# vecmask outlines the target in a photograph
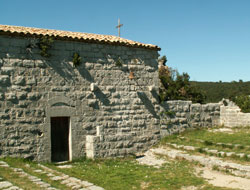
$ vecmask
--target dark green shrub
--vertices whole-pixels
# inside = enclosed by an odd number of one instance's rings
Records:
[[[48,53],[48,50],[52,47],[52,43],[54,42],[53,38],[48,36],[42,36],[44,37],[40,38],[38,43],[37,44],[40,50],[40,55],[44,57],[49,57],[52,55]]]
[[[246,113],[250,113],[250,99],[249,95],[239,95],[241,96],[236,96],[236,97],[232,99],[235,103],[235,104],[239,106],[242,112]]]
[[[174,100],[189,100],[194,102],[195,103],[203,103],[205,99],[205,95],[203,94],[199,88],[191,84],[190,80],[189,82],[190,76],[186,73],[180,74],[178,71],[166,66],[161,66],[159,69],[159,76],[161,83],[159,94],[160,98],[161,101]],[[166,58],[162,57],[160,60],[166,61]]]
[[[79,66],[82,60],[79,54],[78,53],[74,53],[73,56],[73,63],[74,67],[75,67]]]
[[[120,57],[116,60],[115,64],[116,66],[121,67],[122,67],[123,63],[122,59]]]

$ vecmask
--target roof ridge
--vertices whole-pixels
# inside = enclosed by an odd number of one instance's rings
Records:
[[[80,32],[66,31],[54,29],[47,29],[32,27],[15,26],[11,25],[1,25],[0,23],[0,31],[1,33],[5,33],[13,35],[24,35],[40,36],[40,35],[44,36],[49,35],[47,36],[52,36],[59,39],[64,39],[66,38],[70,40],[89,41],[93,41],[97,43],[103,43],[107,44],[120,45],[132,47],[139,47],[148,49],[152,49],[161,50],[158,46],[150,44],[146,44],[127,39],[112,35],[107,35],[90,33]]]

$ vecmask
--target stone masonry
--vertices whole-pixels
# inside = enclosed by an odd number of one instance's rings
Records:
[[[54,41],[48,51],[51,55],[48,59],[40,55],[40,51],[37,45],[39,41],[45,34],[33,34],[33,29],[27,29],[23,27],[16,27],[13,33],[11,28],[6,31],[0,26],[0,33],[0,156],[9,156],[29,158],[39,161],[51,161],[51,117],[70,117],[69,146],[69,160],[85,156],[87,151],[89,156],[94,155],[91,142],[96,141],[102,142],[98,156],[102,157],[121,156],[132,154],[145,150],[160,139],[160,120],[157,114],[160,109],[158,102],[158,52],[159,48],[149,48],[132,43],[128,45],[124,42],[119,42],[120,38],[114,43],[110,40],[111,45],[107,41],[89,40],[82,39],[78,40],[68,37],[54,36]],[[78,67],[73,65],[73,53],[78,53],[82,59]],[[129,78],[132,72],[134,78]],[[41,32],[50,32],[45,29]],[[118,58],[121,64],[117,65]],[[86,145],[86,138],[89,143]]]
[[[220,124],[229,127],[235,127],[240,126],[242,127],[246,126],[250,126],[250,113],[245,113],[241,112],[241,109],[236,105],[232,102],[228,100],[223,100],[227,102],[227,105],[222,105],[220,111]]]
[[[162,103],[161,106],[161,135],[162,137],[168,135],[178,132],[181,132],[189,128],[193,128],[210,127],[221,124],[220,123],[220,108],[221,104],[220,103],[198,104],[194,104],[190,101],[184,101],[179,100],[175,101],[167,101]]]

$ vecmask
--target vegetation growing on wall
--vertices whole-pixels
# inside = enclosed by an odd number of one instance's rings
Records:
[[[74,67],[75,67],[79,66],[82,60],[82,59],[78,53],[74,53],[73,56],[73,63]]]
[[[190,100],[194,102],[195,103],[203,103],[205,99],[205,96],[200,89],[191,84],[189,80],[190,78],[188,74],[186,73],[180,74],[178,71],[166,66],[162,66],[159,69],[159,77],[161,82],[160,91],[160,97],[161,101],[172,100]],[[166,57],[162,57],[162,59],[158,61],[162,61],[164,65],[167,61]]]
[[[123,62],[121,58],[120,57],[116,60],[115,64],[116,66],[121,67],[123,64]]]
[[[52,46],[52,44],[54,41],[52,37],[46,36],[44,36],[40,38],[38,44],[37,44],[40,50],[40,55],[44,57],[50,57],[51,55],[48,51]]]

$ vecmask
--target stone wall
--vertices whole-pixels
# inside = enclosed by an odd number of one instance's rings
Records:
[[[236,105],[232,102],[228,100],[223,100],[227,102],[227,106],[222,105],[221,107],[220,114],[220,124],[229,127],[237,127],[241,126],[242,127],[246,126],[250,126],[250,113],[245,113],[241,112],[241,109]]]
[[[0,35],[0,42],[0,156],[12,156],[29,158],[41,161],[51,161],[51,117],[70,117],[70,159],[82,157],[86,155],[86,137],[99,140],[103,146],[98,148],[104,151],[95,156],[122,156],[144,150],[159,140],[160,136],[160,122],[158,114],[160,110],[158,103],[158,52],[154,50],[121,46],[114,46],[106,44],[99,44],[80,42],[63,41],[55,40],[48,52],[52,55],[48,58],[41,57],[39,49],[36,44],[40,39]],[[73,66],[73,53],[77,53],[82,57],[82,62],[78,67]],[[129,80],[130,71],[134,73],[135,79]],[[122,60],[122,66],[117,66],[117,59]],[[97,134],[97,126],[101,127],[101,134]],[[91,150],[89,144],[87,149]]]
[[[185,101],[178,100],[174,101],[167,101],[162,103],[161,106],[161,135],[162,137],[168,135],[179,132],[181,132],[189,128],[193,128],[210,127],[221,124],[220,123],[220,103],[198,104],[194,104],[190,101]]]

